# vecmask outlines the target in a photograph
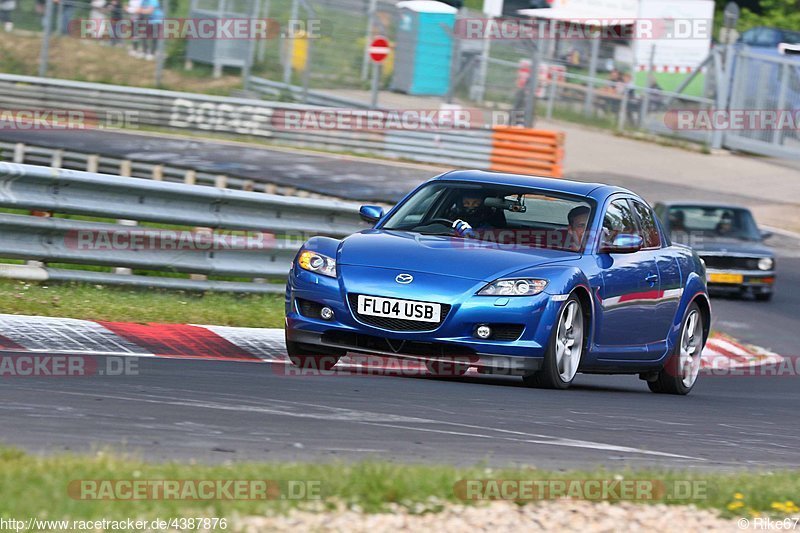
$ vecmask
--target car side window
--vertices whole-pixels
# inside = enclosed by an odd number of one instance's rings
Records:
[[[650,208],[644,204],[634,200],[633,203],[640,225],[642,238],[644,243],[644,248],[658,248],[662,245],[658,229],[652,212]]]
[[[601,240],[603,245],[609,245],[613,244],[614,238],[620,234],[638,234],[636,222],[632,211],[626,199],[619,199],[611,202],[608,207],[604,216],[603,223]]]

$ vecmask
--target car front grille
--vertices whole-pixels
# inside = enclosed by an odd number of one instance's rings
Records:
[[[332,330],[324,333],[322,337],[323,343],[338,346],[356,351],[394,353],[400,355],[409,355],[433,357],[450,357],[454,358],[475,356],[476,352],[470,348],[445,343],[433,342],[403,341],[362,334]]]
[[[492,330],[491,340],[506,341],[516,341],[521,335],[524,329],[524,325],[520,324],[489,324]]]
[[[709,255],[705,256],[700,254],[707,268],[721,270],[758,270],[759,257],[749,257],[729,256]]]
[[[358,313],[358,294],[349,294],[348,298],[353,316],[361,322],[375,327],[391,331],[431,331],[437,329],[445,319],[451,309],[451,305],[447,304],[441,304],[441,311],[439,323],[421,321],[417,321],[365,315]]]

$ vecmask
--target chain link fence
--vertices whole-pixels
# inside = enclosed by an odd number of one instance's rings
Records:
[[[755,128],[713,132],[707,129],[676,129],[670,121],[678,111],[708,112],[737,110],[800,111],[800,61],[796,56],[762,55],[734,46],[728,51],[736,57],[729,62],[717,48],[707,62],[671,79],[687,78],[687,83],[666,90],[661,83],[664,78],[653,66],[633,65],[632,43],[618,38],[600,40],[593,60],[592,39],[544,39],[535,44],[529,39],[462,39],[457,30],[451,30],[453,52],[450,92],[440,101],[509,112],[518,119],[526,106],[529,76],[537,77],[535,116],[562,119],[613,129],[636,129],[661,134],[668,134],[714,146],[724,146],[771,155],[797,157],[800,146],[797,128]],[[252,76],[271,83],[306,87],[304,91],[276,89],[275,84],[265,93],[258,84],[248,88],[274,99],[311,101],[307,91],[325,91],[326,101],[357,102],[369,91],[371,63],[365,50],[373,36],[382,35],[395,43],[401,18],[394,0],[182,0],[171,2],[167,17],[201,16],[201,11],[269,18],[281,32],[272,38],[249,43],[233,43],[239,63],[227,66],[244,70],[249,67]],[[54,14],[56,29],[59,21],[89,16],[90,1],[64,0]],[[32,3],[21,3],[15,18],[18,24],[41,30],[41,20]],[[188,56],[189,44],[170,42],[168,48],[174,68]],[[388,90],[394,70],[392,54],[382,65],[381,89]],[[486,18],[481,13],[461,8],[458,20]],[[244,65],[242,57],[252,55],[252,65]],[[431,61],[423,55],[414,61]]]

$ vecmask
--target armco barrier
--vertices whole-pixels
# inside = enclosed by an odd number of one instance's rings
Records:
[[[0,213],[0,258],[146,270],[154,275],[137,275],[65,269],[53,269],[40,265],[0,265],[0,276],[42,280],[50,279],[205,290],[229,290],[247,292],[282,292],[282,285],[219,280],[197,279],[197,275],[255,279],[285,279],[293,257],[306,234],[346,235],[367,227],[358,217],[358,205],[335,201],[306,199],[194,185],[187,185],[27,165],[0,163],[0,208],[126,220],[125,223],[88,222],[62,218]],[[198,228],[231,230],[227,235],[241,235],[243,231],[257,232],[256,247],[246,250],[212,247],[151,246],[146,248],[118,246],[78,246],[79,235],[107,235],[158,229],[130,227],[131,221]],[[159,275],[159,272],[195,274],[194,279]]]
[[[493,128],[491,140],[491,151],[489,155],[490,164],[489,169],[498,171],[560,178],[563,177],[564,134],[551,131],[503,126],[498,126]]]
[[[326,130],[290,127],[283,118],[287,112],[320,112],[327,108],[243,98],[237,98],[16,75],[0,74],[0,108],[12,110],[82,111],[90,118],[109,119],[117,126],[162,128],[200,133],[214,133],[267,139],[278,143],[309,148],[351,152],[458,167],[512,171],[549,176],[560,175],[562,151],[556,150],[555,145],[561,146],[559,134],[537,130],[538,135],[526,135],[516,128],[483,128],[440,130],[350,129]],[[504,130],[515,133],[510,141],[498,137]],[[508,146],[497,145],[510,142]]]

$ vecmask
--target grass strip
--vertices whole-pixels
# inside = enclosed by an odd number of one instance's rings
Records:
[[[269,328],[282,327],[284,314],[284,296],[279,294],[241,294],[113,287],[109,286],[74,283],[43,283],[0,279],[0,313],[9,314],[73,318],[90,320],[203,324]]]
[[[549,471],[533,469],[491,469],[480,465],[468,468],[439,465],[411,465],[369,460],[356,463],[305,464],[301,463],[237,463],[217,465],[202,465],[187,463],[150,463],[134,457],[102,452],[86,455],[33,456],[12,448],[0,448],[0,517],[46,516],[52,518],[91,519],[111,519],[198,516],[225,517],[282,513],[292,508],[324,510],[343,505],[368,512],[390,512],[399,506],[415,513],[438,511],[448,503],[464,503],[453,489],[461,480],[657,480],[668,487],[694,484],[690,497],[659,497],[641,502],[688,505],[720,511],[723,516],[797,515],[796,499],[800,491],[800,471],[789,471],[717,473],[696,471],[636,470]],[[279,492],[270,492],[271,498],[250,500],[228,499],[150,499],[130,500],[82,499],[74,487],[83,480],[226,480],[268,480],[277,484]],[[103,493],[92,488],[84,497],[94,497]]]

